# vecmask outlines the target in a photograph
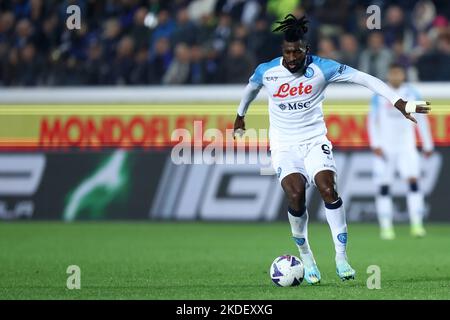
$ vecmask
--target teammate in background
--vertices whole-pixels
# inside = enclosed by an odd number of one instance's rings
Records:
[[[272,157],[272,163],[288,201],[288,216],[293,236],[305,267],[305,278],[308,283],[315,284],[320,282],[321,276],[308,241],[308,214],[305,205],[305,190],[308,185],[316,185],[325,204],[326,216],[331,232],[336,252],[335,259],[337,276],[343,280],[354,279],[355,271],[349,264],[346,251],[347,239],[347,227],[343,203],[337,192],[336,183],[336,167],[332,151],[332,145],[326,136],[327,132],[323,116],[322,103],[326,86],[333,82],[348,82],[362,85],[383,96],[391,103],[408,119],[415,122],[412,112],[428,113],[430,109],[426,104],[420,104],[413,101],[406,101],[398,94],[377,78],[332,60],[322,58],[309,54],[309,47],[304,40],[304,35],[307,31],[307,22],[305,17],[298,19],[289,13],[273,32],[281,31],[285,34],[282,46],[282,57],[278,57],[269,62],[260,64],[250,78],[238,108],[234,126],[235,134],[242,134],[245,129],[244,117],[250,105],[262,87],[266,88],[269,98],[268,106],[270,127],[269,134]]]
[[[424,197],[418,185],[418,179],[420,175],[420,157],[416,145],[415,126],[410,122],[405,122],[402,116],[392,107],[391,102],[375,94],[372,99],[368,122],[370,145],[375,155],[374,164],[374,181],[379,188],[379,193],[376,198],[376,207],[380,229],[380,235],[382,239],[389,240],[396,238],[393,226],[393,203],[389,189],[395,178],[396,170],[409,184],[409,191],[406,198],[411,227],[411,235],[422,238],[426,233],[423,225]],[[388,83],[399,95],[409,100],[421,100],[420,96],[415,89],[405,82],[405,71],[402,66],[394,64],[390,66],[388,77]],[[426,158],[430,157],[433,151],[433,142],[427,117],[423,115],[418,115],[417,119],[420,136],[423,142],[423,151]]]

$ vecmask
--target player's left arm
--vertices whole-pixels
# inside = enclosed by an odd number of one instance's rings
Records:
[[[379,79],[366,73],[360,71],[345,65],[335,63],[340,67],[336,67],[335,73],[330,77],[329,82],[348,82],[358,84],[364,86],[373,91],[373,92],[382,96],[389,100],[404,116],[415,123],[417,123],[416,119],[410,113],[417,113],[426,114],[430,112],[431,108],[429,107],[430,103],[425,101],[405,101],[393,90],[389,86]]]

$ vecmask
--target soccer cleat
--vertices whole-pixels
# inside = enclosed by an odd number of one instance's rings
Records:
[[[395,233],[393,228],[391,227],[389,228],[382,228],[380,232],[380,238],[383,240],[391,240],[395,239]]]
[[[306,266],[305,265],[304,278],[307,282],[307,283],[312,285],[319,284],[321,279],[320,271],[318,269],[316,264],[314,264],[308,267]]]
[[[420,238],[425,236],[426,234],[426,232],[423,226],[419,224],[416,224],[411,226],[411,234],[413,237]]]
[[[349,264],[346,260],[343,260],[336,263],[336,270],[337,274],[342,281],[353,279],[355,279],[355,275],[356,273],[355,271]]]

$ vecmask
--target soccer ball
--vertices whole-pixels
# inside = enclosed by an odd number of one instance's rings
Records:
[[[298,257],[291,255],[284,255],[276,258],[271,265],[270,270],[270,275],[273,282],[278,286],[284,287],[295,286],[299,285],[303,281],[304,275],[304,267],[302,261]]]

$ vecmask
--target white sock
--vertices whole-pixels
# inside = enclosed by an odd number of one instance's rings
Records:
[[[299,250],[300,254],[302,260],[305,265],[311,265],[315,264],[314,257],[309,245],[308,236],[308,232],[307,228],[308,224],[308,213],[306,208],[304,212],[301,216],[295,216],[288,212],[288,217],[290,224],[293,237]]]
[[[338,200],[330,204],[325,203],[325,210],[327,221],[331,230],[332,235],[335,247],[336,255],[336,261],[347,260],[346,252],[347,238],[347,226],[346,222],[345,211],[341,198],[338,199]]]
[[[408,211],[410,219],[410,223],[414,225],[422,225],[423,223],[424,200],[423,194],[419,191],[410,191],[407,195],[407,201]]]
[[[393,203],[392,198],[388,195],[377,195],[376,197],[376,201],[375,201],[378,220],[381,228],[384,229],[388,228],[392,228],[393,222]]]

